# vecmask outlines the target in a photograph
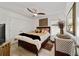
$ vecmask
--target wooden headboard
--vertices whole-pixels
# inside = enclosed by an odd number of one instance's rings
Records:
[[[46,27],[37,27],[37,29],[48,29],[49,34],[50,32],[50,27],[48,26]]]

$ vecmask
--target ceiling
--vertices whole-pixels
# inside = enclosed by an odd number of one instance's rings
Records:
[[[42,12],[46,13],[46,16],[54,16],[65,15],[64,11],[65,13],[66,2],[0,2],[0,8],[4,8],[3,9],[11,11],[19,14],[25,16],[32,16],[30,12],[25,9],[28,8],[34,8],[38,10],[38,12]]]

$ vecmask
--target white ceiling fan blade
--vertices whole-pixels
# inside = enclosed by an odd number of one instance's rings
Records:
[[[37,13],[37,9],[31,8],[33,9],[27,8],[27,10],[33,14],[33,17],[41,15],[45,15],[47,14],[40,12],[41,13]]]

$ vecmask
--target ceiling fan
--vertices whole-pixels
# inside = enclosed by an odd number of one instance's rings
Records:
[[[34,14],[33,15],[33,16],[44,15],[45,15],[45,13],[41,13],[41,12],[38,13],[37,9],[32,8],[34,9],[27,8],[28,11]]]

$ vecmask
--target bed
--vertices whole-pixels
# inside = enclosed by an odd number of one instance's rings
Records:
[[[23,48],[28,50],[34,53],[38,56],[38,54],[42,47],[44,47],[44,46],[48,41],[49,39],[50,41],[50,27],[37,27],[37,29],[44,30],[48,31],[47,32],[39,33],[38,34],[36,30],[36,32],[31,32],[27,34],[30,34],[39,36],[41,40],[35,39],[34,41],[32,38],[19,35],[15,38],[18,39],[18,46],[24,47]]]

